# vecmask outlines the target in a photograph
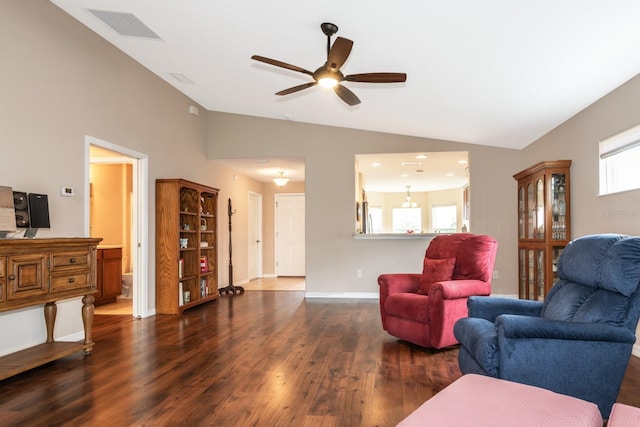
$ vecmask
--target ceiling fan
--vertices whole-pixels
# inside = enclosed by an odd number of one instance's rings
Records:
[[[338,27],[331,23],[321,23],[321,29],[327,37],[327,59],[324,65],[312,72],[303,68],[276,60],[253,54],[252,59],[272,65],[310,75],[314,81],[286,89],[276,93],[276,95],[288,95],[319,84],[324,87],[333,88],[336,94],[346,103],[351,106],[358,105],[361,101],[353,92],[341,84],[342,81],[373,83],[393,83],[406,81],[406,73],[383,72],[343,75],[340,69],[347,59],[353,46],[353,41],[338,36],[331,47],[331,36],[338,32]]]

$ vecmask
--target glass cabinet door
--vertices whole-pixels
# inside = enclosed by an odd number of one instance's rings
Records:
[[[552,269],[553,283],[555,283],[558,279],[557,270],[558,266],[558,262],[560,255],[565,247],[554,247],[553,246],[551,255],[552,257]]]
[[[527,294],[527,265],[526,250],[521,248],[519,251],[519,298],[526,298]]]
[[[554,173],[552,176],[550,192],[551,190],[552,216],[552,240],[567,240],[567,225],[566,216],[567,214],[566,199],[565,173]]]
[[[526,202],[527,210],[527,216],[526,220],[527,226],[527,233],[526,238],[531,239],[535,237],[534,233],[535,225],[535,196],[534,187],[532,182],[527,184],[527,204]]]
[[[525,200],[525,190],[523,186],[518,187],[518,238],[524,238],[525,236],[526,213]]]
[[[535,253],[536,262],[535,285],[535,295],[534,299],[536,299],[540,301],[544,300],[545,292],[545,267],[544,250],[536,250]]]
[[[528,284],[527,288],[527,299],[534,300],[536,295],[535,291],[534,286],[536,280],[535,269],[535,264],[534,251],[530,250],[527,250],[528,269],[527,276],[527,280]]]
[[[535,238],[540,239],[544,239],[545,224],[544,193],[544,182],[543,178],[536,179],[536,194],[535,198],[536,202],[535,206],[536,220],[536,234]]]

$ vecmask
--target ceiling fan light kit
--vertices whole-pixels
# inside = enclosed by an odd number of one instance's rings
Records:
[[[332,46],[330,37],[338,31],[338,27],[331,23],[321,23],[321,29],[327,37],[327,59],[324,64],[313,72],[300,67],[255,54],[251,58],[258,61],[279,67],[306,74],[312,77],[314,81],[293,87],[277,92],[276,95],[281,96],[297,92],[314,86],[318,84],[323,87],[332,88],[339,98],[351,106],[361,104],[359,98],[349,89],[340,83],[344,81],[370,83],[394,83],[406,81],[406,73],[385,72],[354,74],[344,76],[340,69],[349,56],[353,45],[353,41],[338,36]]]

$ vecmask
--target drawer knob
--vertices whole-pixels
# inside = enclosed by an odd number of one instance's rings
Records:
[[[75,282],[75,278],[71,277],[68,279],[68,283],[73,283]]]
[[[76,259],[74,258],[70,258],[69,262],[73,264],[74,263],[76,262]]]
[[[8,279],[11,280],[15,280],[15,275],[11,274],[13,275],[8,276]]]

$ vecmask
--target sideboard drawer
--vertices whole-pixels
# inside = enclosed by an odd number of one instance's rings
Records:
[[[62,253],[53,253],[51,256],[51,270],[52,272],[58,269],[64,269],[72,267],[88,267],[90,262],[90,252],[64,252]]]
[[[90,271],[87,269],[84,271],[80,271],[69,274],[59,275],[51,274],[51,292],[57,292],[75,289],[86,288],[91,285]]]

